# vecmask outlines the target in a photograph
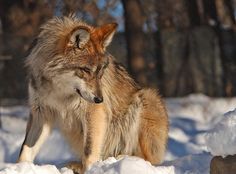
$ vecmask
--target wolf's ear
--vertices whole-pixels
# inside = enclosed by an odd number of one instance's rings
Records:
[[[90,34],[87,30],[82,28],[77,28],[79,29],[74,30],[71,34],[69,42],[70,45],[75,45],[79,48],[82,49],[89,40],[90,38]]]
[[[116,23],[111,23],[109,24],[104,25],[100,27],[99,26],[99,30],[101,33],[102,39],[101,37],[102,41],[102,46],[105,48],[110,44],[116,31],[118,24]]]

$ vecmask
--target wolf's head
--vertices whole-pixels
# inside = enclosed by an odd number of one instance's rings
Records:
[[[103,102],[103,98],[101,86],[101,79],[105,70],[109,65],[108,55],[106,52],[106,48],[110,43],[117,27],[116,23],[107,24],[99,27],[93,27],[81,21],[74,17],[67,17],[59,18],[55,17],[41,27],[42,30],[37,38],[37,43],[33,48],[28,58],[26,63],[29,68],[31,75],[38,78],[40,82],[34,86],[41,88],[48,85],[43,84],[48,83],[53,84],[54,90],[58,90],[65,94],[69,95],[76,93],[89,102],[99,103]]]

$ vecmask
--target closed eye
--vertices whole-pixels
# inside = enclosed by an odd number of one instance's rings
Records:
[[[90,73],[91,71],[91,69],[87,67],[84,67],[80,69],[86,73]]]
[[[108,66],[109,62],[108,61],[106,62],[102,65],[97,67],[97,72],[100,72],[101,69],[102,71],[106,69]]]
[[[109,61],[108,61],[104,64],[103,69],[106,69],[108,67],[109,63]]]

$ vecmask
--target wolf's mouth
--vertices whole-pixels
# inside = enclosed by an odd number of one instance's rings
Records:
[[[77,88],[75,88],[76,92],[82,97],[82,95],[79,89]]]

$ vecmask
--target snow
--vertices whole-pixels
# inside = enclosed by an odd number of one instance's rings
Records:
[[[41,166],[35,165],[31,163],[23,162],[25,163],[20,163],[13,165],[10,166],[0,173],[11,174],[43,174],[60,174],[60,172],[56,167],[56,166],[51,165],[47,165]]]
[[[117,160],[113,157],[108,158],[107,160],[98,162],[95,164],[93,166],[90,170],[85,173],[88,174],[116,174],[120,173],[125,174],[133,174],[131,173],[140,174],[146,174],[144,173],[153,174],[171,174],[175,173],[174,167],[172,166],[167,167],[163,166],[156,167],[151,165],[149,162],[143,160],[143,159],[135,157],[128,157],[128,156],[118,160]],[[59,170],[53,165],[43,165],[41,166],[35,165],[31,163],[24,162],[22,163],[15,164],[13,165],[9,165],[6,169],[1,172],[0,173],[9,174],[61,174],[59,173],[66,174],[73,174],[72,170],[65,168],[65,167]]]
[[[236,128],[235,123],[236,111],[230,112],[224,115],[224,113],[234,110],[236,105],[236,98],[212,98],[199,94],[195,94],[180,98],[170,98],[166,99],[167,108],[170,122],[169,139],[167,151],[164,163],[159,166],[153,166],[148,162],[140,158],[126,156],[120,159],[116,159],[111,157],[104,161],[100,161],[93,165],[90,170],[85,173],[90,174],[100,173],[111,174],[129,174],[133,173],[152,174],[188,174],[192,173],[197,174],[209,174],[209,169],[210,161],[213,155],[219,154],[224,156],[236,152],[233,148],[233,143],[235,147],[236,139],[234,133]],[[16,106],[0,107],[0,112],[2,123],[2,127],[0,131],[0,174],[35,174],[39,173],[50,174],[72,174],[72,170],[62,167],[69,161],[76,159],[72,154],[68,145],[60,134],[58,130],[54,130],[41,149],[35,160],[35,164],[29,163],[24,163],[14,164],[17,159],[22,142],[24,138],[26,123],[29,111],[27,106]],[[223,152],[216,148],[216,145],[222,144],[221,149],[228,150]],[[222,143],[222,138],[226,138],[227,142]],[[221,142],[215,138],[221,136]],[[227,146],[230,144],[230,148]]]
[[[99,162],[94,165],[86,174],[116,174],[120,173],[125,174],[129,174],[133,173],[138,174],[142,174],[146,173],[151,174],[164,174],[162,173],[169,174],[173,174],[174,172],[174,167],[172,166],[167,167],[163,166],[159,166],[157,167],[153,166],[148,162],[143,160],[143,159],[136,157],[130,157],[126,156],[119,160],[117,160],[113,157],[108,158],[108,159],[103,162]]]
[[[236,154],[236,109],[233,111],[231,111],[225,114],[212,130],[211,130],[206,134],[205,139],[207,147],[211,154],[215,156],[222,156],[224,157],[228,155],[232,155]]]

